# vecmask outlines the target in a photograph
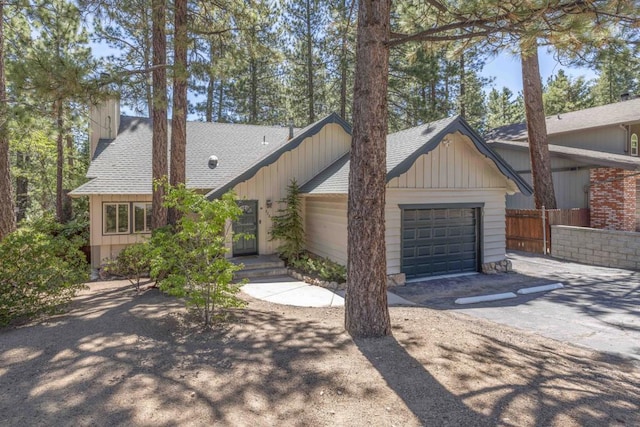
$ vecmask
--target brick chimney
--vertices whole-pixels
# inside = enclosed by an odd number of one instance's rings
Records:
[[[120,106],[118,98],[110,98],[98,104],[90,106],[90,124],[89,128],[90,148],[90,157],[93,158],[100,139],[114,139],[117,135],[120,122]]]

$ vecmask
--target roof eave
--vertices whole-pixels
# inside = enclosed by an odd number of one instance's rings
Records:
[[[329,124],[339,124],[350,136],[352,132],[351,125],[336,113],[334,112],[316,123],[304,132],[296,136],[273,152],[253,165],[248,169],[225,184],[207,193],[206,197],[211,200],[218,198],[238,184],[252,178],[262,167],[267,166],[273,163],[284,153],[292,150],[296,148],[307,138],[319,133],[322,128]]]
[[[421,155],[428,153],[437,147],[445,136],[457,131],[469,137],[474,145],[483,155],[491,160],[505,177],[515,183],[520,192],[524,195],[529,196],[533,194],[533,188],[499,156],[490,148],[484,140],[462,117],[458,115],[443,129],[431,138],[421,147],[387,173],[387,183],[392,179],[397,177],[409,170],[410,168]]]

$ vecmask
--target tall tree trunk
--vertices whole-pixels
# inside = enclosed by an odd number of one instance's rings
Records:
[[[63,102],[60,98],[54,102],[55,115],[56,117],[57,134],[56,147],[57,147],[56,166],[56,217],[58,222],[63,223],[65,222],[64,208],[63,180],[64,166],[64,125]]]
[[[6,81],[4,61],[5,54],[4,31],[4,2],[0,2],[0,241],[8,234],[16,229],[15,212],[15,206],[12,191],[12,182],[10,172],[9,141],[8,128],[7,128],[9,117],[6,98]]]
[[[387,45],[390,29],[390,0],[360,0],[359,5],[353,113],[353,129],[349,181],[348,212],[348,285],[345,312],[345,328],[354,337],[377,337],[391,334],[391,329],[386,290],[385,205],[386,170],[387,104],[389,52]]]
[[[347,47],[348,43],[349,31],[352,19],[353,12],[356,1],[352,0],[350,5],[348,13],[346,17],[346,23],[342,38],[340,65],[340,115],[343,119],[347,119],[346,115],[347,93],[348,65],[347,57],[348,51]],[[342,5],[342,10],[346,10],[346,2],[343,0]]]
[[[20,175],[16,177],[16,202],[17,208],[16,221],[19,222],[25,218],[29,205],[29,198],[28,191],[29,181],[23,172],[29,163],[29,156],[19,151],[17,155],[16,165],[20,173]]]
[[[214,42],[211,40],[209,47],[209,52],[210,62],[207,69],[207,76],[208,80],[207,85],[207,93],[205,111],[205,122],[213,122],[214,96],[215,98],[215,76],[213,72],[213,67],[215,56]]]
[[[258,118],[258,79],[257,62],[255,58],[251,58],[249,62],[250,82],[250,124],[257,124]]]
[[[187,25],[187,0],[175,0],[174,21],[174,72],[172,122],[170,174],[170,182],[172,186],[185,183],[186,175],[185,168],[186,146],[187,82],[188,78],[187,69],[187,48],[188,44]],[[174,209],[168,209],[168,222],[174,226],[179,218],[179,213]]]
[[[466,115],[466,104],[465,106],[466,101],[465,96],[466,92],[465,79],[465,62],[464,53],[462,53],[459,60],[460,74],[460,114],[464,119]]]
[[[152,0],[152,16],[153,62],[154,68],[152,74],[153,94],[152,117],[153,126],[152,175],[154,182],[167,179],[167,139],[167,110],[166,51],[166,14],[166,0]],[[165,190],[164,185],[154,185],[152,200],[152,228],[155,229],[167,225],[167,210],[163,205]]]
[[[315,103],[313,67],[313,45],[312,47],[313,39],[311,29],[311,7],[310,0],[306,0],[306,11],[307,47],[307,78],[308,112],[309,123],[315,122],[315,112],[314,107]]]
[[[556,201],[553,184],[550,155],[549,154],[546,124],[543,104],[542,89],[537,50],[535,45],[530,52],[523,48],[521,55],[523,89],[528,135],[535,204],[536,208],[540,210],[543,205],[548,209],[557,209]]]
[[[223,122],[223,110],[224,88],[224,82],[222,78],[221,77],[219,81],[218,98],[218,104],[217,121],[219,122]]]

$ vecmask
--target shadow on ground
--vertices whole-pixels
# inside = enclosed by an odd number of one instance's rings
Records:
[[[447,402],[446,392],[441,396],[423,396],[433,400],[435,408],[454,411],[462,410],[458,402],[483,413],[477,424],[513,426],[532,425],[585,426],[622,425],[640,425],[640,384],[635,377],[625,378],[620,372],[632,372],[636,368],[629,360],[612,355],[593,353],[594,358],[585,357],[581,350],[566,352],[545,344],[534,344],[530,341],[515,341],[509,334],[502,339],[482,332],[482,324],[470,328],[469,342],[446,341],[446,331],[430,332],[428,336],[416,334],[413,328],[400,325],[393,328],[398,341],[387,339],[394,350],[404,352],[408,365],[422,367],[436,376],[436,388],[458,388],[457,402]],[[386,365],[380,356],[366,347],[360,346],[363,352],[381,372],[392,388],[402,395],[410,407],[420,392],[403,386],[397,367]],[[435,341],[438,348],[437,356],[426,357],[424,350],[430,340]],[[416,369],[407,370],[408,375],[421,375],[430,386],[435,381]],[[443,377],[441,372],[447,372],[449,376]],[[437,422],[429,425],[444,425]]]
[[[536,344],[537,339],[513,332],[505,333],[480,321],[456,314],[417,308],[393,308],[394,338],[352,341],[343,331],[341,309],[302,309],[257,302],[235,313],[236,322],[213,332],[201,332],[188,323],[179,301],[150,288],[138,295],[132,287],[107,286],[89,291],[77,299],[68,314],[55,317],[38,324],[0,331],[0,406],[3,426],[46,425],[137,425],[172,426],[195,425],[479,425],[640,425],[640,393],[637,373],[623,374],[630,367],[622,360],[594,361],[579,352],[562,352]]]
[[[212,420],[225,424],[241,424],[243,413],[237,409],[261,414],[266,424],[276,423],[278,414],[268,412],[276,402],[289,401],[287,418],[304,420],[305,400],[320,387],[332,387],[332,373],[304,369],[305,365],[329,352],[339,352],[348,342],[342,331],[310,321],[290,318],[269,312],[246,310],[238,313],[239,329],[200,333],[186,326],[177,301],[152,289],[137,296],[132,288],[103,290],[79,299],[69,314],[54,318],[40,325],[0,331],[0,410],[4,425],[93,425],[147,424],[164,425],[208,424]],[[268,333],[250,334],[256,327]],[[241,369],[241,381],[232,373]],[[178,311],[166,317],[167,308]]]

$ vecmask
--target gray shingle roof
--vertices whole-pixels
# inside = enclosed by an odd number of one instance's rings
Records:
[[[629,100],[615,103],[547,117],[546,122],[548,135],[559,134],[569,132],[622,124],[630,124],[640,122],[640,98],[636,98]],[[489,131],[486,136],[486,140],[526,140],[528,136],[525,122],[503,126]]]
[[[575,148],[549,144],[548,146],[551,154],[560,157],[573,160],[584,164],[597,166],[619,168],[634,171],[640,171],[640,158],[626,155],[616,154],[584,149]],[[527,142],[515,141],[493,141],[488,144],[493,148],[502,148],[520,151],[529,151],[529,146]]]
[[[479,151],[493,161],[501,172],[509,179],[515,182],[522,193],[526,195],[532,194],[532,189],[502,158],[492,151],[483,139],[459,116],[455,116],[391,134],[387,138],[387,182],[405,172],[414,164],[418,157],[431,151],[441,142],[445,135],[458,131],[468,136]],[[342,194],[348,192],[349,155],[347,154],[335,162],[307,183],[300,188],[303,193],[314,194]]]
[[[258,160],[287,144],[288,128],[284,127],[196,122],[187,122],[186,178],[188,187],[205,190],[209,190],[222,186],[250,167]],[[100,140],[87,174],[91,180],[73,191],[72,195],[76,196],[92,194],[152,194],[151,175],[152,131],[150,119],[122,116],[118,136],[113,140]],[[215,154],[220,161],[215,169],[208,168],[208,158]],[[269,144],[262,144],[264,138]]]
[[[234,186],[252,177],[259,169],[276,161],[284,152],[292,150],[300,145],[305,139],[318,133],[322,128],[328,124],[333,123],[339,124],[350,136],[351,132],[351,126],[335,112],[328,116],[302,129],[295,133],[294,138],[279,146],[273,151],[261,153],[261,156],[246,168],[237,168],[235,176],[230,177],[224,184],[217,187],[206,195],[210,200],[219,197]]]

